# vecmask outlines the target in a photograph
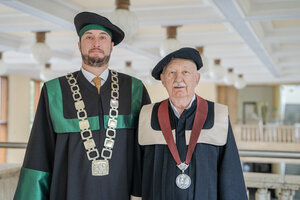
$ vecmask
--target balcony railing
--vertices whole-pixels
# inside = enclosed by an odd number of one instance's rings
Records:
[[[286,143],[300,143],[300,127],[298,126],[293,126],[273,125],[240,125],[236,126],[236,128],[240,137],[239,139],[242,141],[254,141],[265,142]]]
[[[296,190],[300,190],[300,176],[292,175],[269,174],[267,173],[259,173],[247,172],[249,173],[244,173],[244,176],[247,188],[257,188],[255,195],[255,200],[270,200],[271,198],[270,193],[270,189],[274,189],[279,190],[278,196],[278,200],[293,200],[294,198],[295,192]]]
[[[17,142],[0,142],[0,148],[25,148],[27,147],[27,143]]]
[[[268,125],[264,126],[252,125],[239,125],[234,127],[235,138],[240,152],[241,160],[247,159],[243,161],[251,161],[252,156],[254,162],[269,162],[267,161],[276,162],[290,162],[300,164],[300,127],[290,126],[280,126]],[[244,174],[245,180],[247,188],[256,188],[255,196],[255,200],[270,200],[270,189],[275,189],[280,191],[278,194],[278,200],[294,200],[295,190],[300,190],[300,176],[292,175],[285,175],[261,173],[255,173],[249,172]],[[0,199],[11,199],[15,190],[18,178],[20,167],[16,166],[10,167],[10,168],[3,164],[0,164]],[[0,148],[25,148],[27,143],[0,143]]]
[[[240,150],[252,150],[269,151],[292,152],[300,152],[300,126],[291,126],[269,125],[235,125],[234,132],[237,143]]]
[[[276,189],[280,190],[278,200],[293,200],[294,195],[296,190],[300,190],[300,176],[292,175],[266,174],[268,173],[256,173],[248,172],[244,174],[245,180],[247,188],[257,188],[255,195],[255,200],[270,200],[270,189]],[[6,200],[7,199],[12,199],[17,185],[19,174],[20,169],[20,165],[10,164],[0,164],[0,199]]]

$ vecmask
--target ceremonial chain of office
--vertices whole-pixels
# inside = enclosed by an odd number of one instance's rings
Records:
[[[117,119],[118,115],[119,100],[119,93],[118,74],[115,70],[111,70],[111,81],[112,79],[111,88],[112,88],[111,95],[109,115],[108,125],[108,129],[106,131],[106,136],[103,147],[101,153],[102,159],[98,159],[100,155],[95,142],[92,136],[92,131],[90,130],[90,126],[89,122],[87,118],[87,113],[85,109],[85,105],[78,85],[77,82],[72,73],[67,74],[66,77],[71,89],[75,107],[77,111],[77,116],[79,120],[79,126],[81,130],[81,137],[83,141],[84,146],[86,150],[87,158],[93,162],[91,168],[93,176],[103,176],[109,174],[109,160],[112,156],[112,152],[114,145],[114,140],[116,136]]]

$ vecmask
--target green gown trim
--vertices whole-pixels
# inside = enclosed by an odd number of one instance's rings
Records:
[[[31,169],[25,168],[22,167],[21,169],[19,181],[16,192],[14,198],[14,200],[44,200],[49,199],[49,193],[51,178],[51,174],[46,172]]]
[[[68,119],[64,118],[63,112],[62,95],[61,87],[58,78],[57,78],[45,83],[47,87],[48,94],[49,106],[50,114],[54,129],[56,133],[80,132],[79,121],[80,120],[76,118],[74,119]],[[90,129],[93,130],[98,130],[99,128],[99,119],[98,115],[93,117],[89,117],[87,118],[90,124]]]
[[[133,77],[130,79],[132,80],[131,97],[132,97],[131,102],[131,113],[128,115],[118,115],[117,129],[126,128],[137,128],[139,112],[141,108],[142,103],[142,99],[143,85],[141,81]],[[104,126],[106,130],[108,127],[108,125],[109,115],[104,115]]]
[[[77,118],[73,119],[66,119],[63,114],[62,93],[60,83],[58,78],[52,80],[45,83],[47,88],[48,94],[49,106],[50,114],[54,129],[55,133],[61,133],[80,132],[79,124],[79,120]],[[137,121],[142,102],[143,85],[141,81],[137,79],[132,77],[131,92],[131,113],[128,115],[118,115],[118,121],[116,129],[129,128],[137,128]],[[99,116],[87,117],[90,124],[90,130],[97,130],[100,128],[99,123]],[[106,130],[109,126],[107,125],[109,117],[108,115],[104,115],[104,126]]]

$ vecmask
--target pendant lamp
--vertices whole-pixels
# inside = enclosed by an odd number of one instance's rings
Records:
[[[168,26],[166,27],[167,33],[167,39],[165,39],[162,43],[160,47],[160,53],[161,57],[163,57],[172,52],[181,48],[182,46],[180,42],[176,39],[177,35],[177,28],[180,26]]]
[[[234,84],[234,86],[238,89],[243,89],[245,87],[247,83],[243,77],[243,75],[241,74],[239,74],[237,79]]]
[[[124,42],[126,43],[130,42],[137,33],[139,26],[139,22],[137,17],[134,13],[129,10],[130,0],[117,0],[115,2],[116,4],[116,8],[114,12],[109,15],[110,20],[120,28],[124,31],[125,35]]]
[[[223,79],[226,71],[221,65],[221,63],[220,65],[221,61],[220,59],[216,59],[215,61],[214,59],[214,65],[209,69],[209,73],[210,77],[214,80],[219,80]]]
[[[38,63],[43,64],[47,63],[51,57],[52,53],[50,48],[45,42],[46,37],[45,39],[46,32],[37,32],[36,35],[36,42],[32,48],[31,51],[33,57]]]
[[[224,76],[224,80],[225,84],[229,85],[233,85],[236,81],[237,77],[235,73],[234,73],[232,68],[229,68],[226,75]]]

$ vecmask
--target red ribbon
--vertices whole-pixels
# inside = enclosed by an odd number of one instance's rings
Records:
[[[197,105],[196,112],[194,120],[190,139],[187,153],[186,157],[185,164],[189,164],[201,131],[206,120],[207,115],[208,111],[208,106],[207,101],[197,95],[196,94],[197,100]],[[167,99],[161,103],[158,109],[158,118],[161,129],[164,137],[167,143],[169,149],[173,157],[177,164],[177,165],[181,164],[181,162],[178,151],[177,147],[173,138],[173,136],[170,123],[168,105],[168,99]]]

